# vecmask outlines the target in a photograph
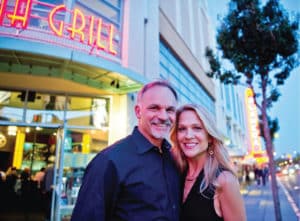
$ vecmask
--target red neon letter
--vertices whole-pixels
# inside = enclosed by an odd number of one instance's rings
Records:
[[[85,25],[85,18],[82,12],[78,9],[74,9],[73,21],[72,22],[72,27],[68,28],[66,28],[70,31],[71,35],[71,38],[74,39],[76,33],[77,33],[81,36],[80,39],[81,42],[84,42],[84,34],[82,30],[84,29]],[[81,26],[77,28],[76,27],[77,20],[81,20]],[[78,17],[79,14],[79,19]]]
[[[2,23],[4,16],[5,13],[4,8],[5,8],[7,4],[7,0],[3,0],[1,1],[0,10],[0,25],[2,25]]]
[[[56,13],[60,10],[66,10],[66,9],[65,5],[59,5],[57,6],[52,10],[51,11],[48,18],[50,27],[53,31],[53,32],[59,36],[62,36],[63,32],[63,28],[64,24],[63,21],[59,21],[59,25],[58,28],[55,27],[54,22],[54,17]]]
[[[21,26],[22,28],[26,28],[28,24],[29,13],[31,9],[32,1],[33,0],[17,0],[15,5],[14,12],[13,14],[7,14],[7,17],[11,19],[11,25],[16,27],[16,22],[21,22]],[[2,9],[2,6],[1,7]]]
[[[97,34],[97,38],[96,41],[97,47],[103,50],[105,49],[105,45],[101,43],[101,38],[102,24],[102,20],[100,17],[98,20]]]
[[[114,47],[113,43],[114,33],[114,27],[111,23],[109,26],[109,52],[114,55],[118,54],[116,53],[118,52],[114,49],[113,45]]]
[[[93,45],[93,36],[94,22],[94,16],[91,16],[90,20],[89,35],[88,45]]]

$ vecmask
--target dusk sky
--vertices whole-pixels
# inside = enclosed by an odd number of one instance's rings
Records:
[[[279,134],[278,138],[274,140],[274,143],[276,154],[276,158],[284,154],[295,154],[295,152],[300,153],[300,115],[299,117],[300,111],[300,67],[299,67],[291,72],[290,77],[286,80],[284,85],[280,88],[281,96],[278,102],[274,103],[271,112],[272,112],[272,116],[278,118],[280,127]],[[227,7],[229,0],[207,0],[208,4],[209,11],[212,21],[215,25],[218,23],[217,19],[217,15],[224,17],[228,11],[228,7]],[[281,3],[288,12],[295,11],[300,12],[300,1],[290,0],[280,0]]]

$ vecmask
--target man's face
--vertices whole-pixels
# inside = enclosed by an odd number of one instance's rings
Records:
[[[156,146],[160,147],[161,143],[163,139],[168,137],[171,128],[175,120],[175,114],[177,102],[175,96],[169,88],[162,86],[155,86],[149,89],[145,92],[137,105],[136,104],[135,111],[136,115],[139,121],[138,126],[140,131],[150,142]]]

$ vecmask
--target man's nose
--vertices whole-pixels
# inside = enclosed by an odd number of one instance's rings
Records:
[[[163,109],[162,108],[159,114],[159,118],[162,119],[168,119],[169,118],[169,114],[168,114],[167,110]]]

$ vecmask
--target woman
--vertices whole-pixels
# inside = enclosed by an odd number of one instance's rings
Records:
[[[176,114],[176,123],[171,133],[171,139],[174,145],[173,152],[175,159],[180,170],[184,176],[183,202],[181,220],[184,221],[197,221],[201,220],[210,221],[217,221],[221,220],[228,221],[245,221],[246,219],[244,204],[240,191],[238,179],[230,162],[229,156],[223,145],[221,134],[217,130],[216,125],[212,120],[208,113],[202,108],[191,104],[180,107]]]

